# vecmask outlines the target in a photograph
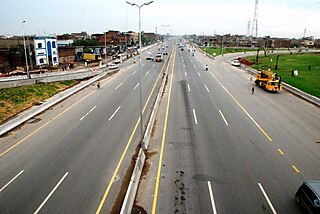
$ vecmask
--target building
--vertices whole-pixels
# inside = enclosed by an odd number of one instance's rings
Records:
[[[143,33],[143,34],[147,39],[149,44],[150,43],[156,42],[157,36],[155,33]]]
[[[54,66],[59,64],[58,53],[57,39],[54,37],[35,37],[34,40],[35,54],[36,66],[43,66],[47,65],[50,66]]]

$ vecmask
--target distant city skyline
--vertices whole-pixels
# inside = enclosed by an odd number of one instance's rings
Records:
[[[138,31],[138,9],[127,4],[123,1],[113,0],[79,0],[75,1],[71,0],[58,0],[54,1],[42,0],[25,1],[19,0],[12,0],[10,1],[4,1],[1,6],[3,12],[0,16],[0,35],[22,35],[22,21],[25,20],[24,27],[25,33],[31,35],[46,35],[70,33],[85,31],[90,34],[97,33],[102,33],[109,30],[118,30],[122,32],[129,31]],[[247,35],[248,21],[250,20],[252,25],[254,12],[255,0],[226,0],[222,1],[214,0],[200,0],[196,1],[190,0],[155,0],[152,4],[142,7],[142,30],[146,32],[157,32],[164,35],[164,28],[160,25],[169,24],[167,32],[174,35],[195,34],[199,35],[230,34]],[[270,0],[266,1],[260,0],[258,7],[258,37],[266,36],[290,38],[300,38],[304,36],[313,36],[320,39],[320,28],[318,20],[320,20],[320,1],[314,0],[306,0],[302,1],[294,0]],[[130,0],[130,2],[141,4],[149,1],[135,0]]]

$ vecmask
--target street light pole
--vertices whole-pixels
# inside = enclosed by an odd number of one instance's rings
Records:
[[[166,31],[166,27],[171,26],[168,24],[166,25],[160,25],[163,26],[165,29],[165,54],[166,52],[165,57],[166,59],[167,49],[167,40],[166,39],[167,35]]]
[[[107,55],[106,42],[106,33],[108,32],[105,32],[104,38],[105,52],[105,56],[104,57],[106,65],[107,64],[106,55]]]
[[[129,3],[131,2],[126,1],[126,3],[132,6],[134,6],[138,7],[139,13],[139,84],[140,102],[140,124],[141,140],[140,145],[143,150],[148,150],[146,149],[143,140],[143,119],[142,114],[143,116],[142,101],[142,89],[141,72],[141,8],[146,5],[148,5],[154,2],[155,1],[152,1],[145,3],[141,5],[140,6],[134,3]]]
[[[26,47],[25,34],[24,27],[24,23],[27,21],[23,20],[22,23],[23,37],[24,46],[24,50],[26,65],[27,77],[30,78],[31,78],[30,73],[29,75],[28,61]]]

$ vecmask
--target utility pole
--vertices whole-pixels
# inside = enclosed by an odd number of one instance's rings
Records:
[[[249,37],[250,35],[250,18],[247,25],[247,31],[246,36]]]
[[[28,49],[29,61],[30,69],[33,70],[32,57],[32,52],[29,50],[31,50],[30,47],[30,43],[29,36],[27,36]]]
[[[258,36],[258,0],[255,0],[255,5],[254,18],[252,24],[252,29],[251,34],[252,40],[253,42],[253,37],[254,35],[257,40]]]

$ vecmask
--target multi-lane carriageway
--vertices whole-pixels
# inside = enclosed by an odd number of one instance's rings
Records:
[[[252,96],[251,91],[252,84],[248,73],[230,66],[228,56],[212,61],[205,57],[197,51],[193,57],[188,51],[182,51],[174,45],[169,66],[169,77],[149,149],[150,156],[147,161],[150,169],[145,172],[138,192],[137,203],[150,213],[303,213],[294,201],[294,193],[304,179],[320,179],[320,170],[318,164],[319,152],[320,118],[319,109],[299,99],[284,91],[278,94],[270,94],[257,88]],[[139,80],[138,64],[130,60],[123,63],[118,74],[101,81],[101,89],[97,90],[94,86],[86,88],[8,135],[0,138],[0,213],[108,213],[114,210],[123,180],[127,179],[132,157],[138,146],[140,137],[139,124],[139,89],[141,85],[144,122],[145,124],[154,100],[164,64],[144,60],[145,52],[141,64],[141,84]],[[148,50],[154,54],[158,51],[156,47]],[[204,64],[209,64],[209,71],[204,70]]]

